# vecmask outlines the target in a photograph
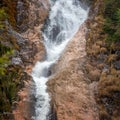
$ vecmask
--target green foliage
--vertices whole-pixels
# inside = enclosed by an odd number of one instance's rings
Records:
[[[14,49],[14,44],[10,42],[13,40],[15,41],[12,35],[8,34],[7,29],[5,22],[6,19],[8,19],[8,22],[11,16],[8,11],[7,12],[8,7],[6,6],[11,6],[14,7],[11,4],[12,0],[10,0],[6,1],[7,2],[1,5],[5,5],[0,8],[0,116],[0,120],[2,119],[3,120],[3,117],[1,117],[2,116],[4,112],[11,112],[11,108],[13,100],[15,100],[16,96],[17,93],[20,87],[19,84],[20,84],[21,74],[21,67],[19,66],[11,65],[11,58],[14,52],[13,47]],[[12,8],[8,10],[12,10],[14,8]],[[13,15],[12,11],[11,14]],[[1,1],[4,2],[6,2],[5,1]],[[8,1],[10,2],[8,4]],[[7,15],[9,14],[9,16]]]
[[[5,18],[6,20],[8,16],[6,12],[5,13],[5,9],[1,8],[0,11],[0,29],[3,29],[5,27],[4,22]]]
[[[3,25],[0,21],[0,29],[3,29],[4,27],[4,23]]]
[[[7,18],[8,16],[6,12],[5,13],[5,9],[1,8],[3,9],[0,9],[0,20],[3,20]]]
[[[119,8],[116,13],[117,21],[118,25],[120,25],[120,8]]]
[[[13,54],[13,49],[11,47],[3,45],[0,41],[0,99],[1,97],[0,102],[0,113],[7,112],[11,110],[11,106],[12,102],[16,95],[17,91],[17,84],[14,80],[16,76],[15,74],[17,74],[17,71],[15,71],[16,69],[11,68],[10,70],[10,60],[11,62],[10,58]]]
[[[5,72],[5,74],[0,76],[0,99],[1,97],[0,102],[0,107],[1,105],[0,109],[0,113],[7,112],[11,110],[11,106],[14,99],[15,101],[15,98],[19,88],[18,87],[19,83],[19,79],[18,72],[20,75],[20,71],[19,67],[17,67],[9,66]]]
[[[3,0],[1,1],[0,2],[0,120],[9,120],[7,119],[13,120],[13,118],[11,118],[9,114],[5,115],[4,113],[11,113],[12,116],[12,106],[11,108],[13,101],[15,101],[17,98],[17,94],[20,89],[23,85],[23,81],[20,79],[24,79],[22,78],[23,72],[21,66],[13,65],[11,63],[11,59],[13,55],[14,51],[14,49],[18,49],[19,47],[17,44],[16,39],[12,35],[8,33],[8,26],[6,26],[6,19],[12,27],[12,28],[17,29],[16,26],[16,11],[17,13],[16,9],[17,1],[15,0]]]
[[[0,75],[4,75],[5,72],[8,65],[9,65],[10,61],[9,57],[13,54],[13,50],[12,49],[1,44],[0,45]]]
[[[106,0],[105,3],[105,10],[104,14],[105,20],[104,30],[108,35],[107,40],[111,42],[120,42],[120,0]]]

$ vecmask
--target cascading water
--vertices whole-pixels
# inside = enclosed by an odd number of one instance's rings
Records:
[[[50,111],[50,106],[49,101],[50,103],[50,98],[47,92],[46,91],[47,88],[46,83],[48,80],[50,75],[49,70],[50,66],[54,64],[59,57],[61,53],[64,49],[69,40],[73,37],[78,30],[80,26],[85,20],[87,18],[88,10],[84,9],[83,8],[81,2],[78,0],[50,0],[51,8],[51,9],[47,23],[45,26],[43,31],[44,43],[46,50],[46,60],[41,62],[37,62],[34,68],[33,69],[32,76],[35,82],[36,87],[36,91],[35,95],[36,99],[35,109],[36,114],[34,119],[37,120],[48,120],[50,119],[48,115]]]

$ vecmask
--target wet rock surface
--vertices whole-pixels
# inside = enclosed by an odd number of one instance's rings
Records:
[[[28,75],[31,74],[32,67],[33,67],[36,62],[36,61],[44,59],[45,51],[42,41],[41,29],[43,25],[43,23],[46,18],[48,14],[49,8],[49,2],[46,0],[30,0],[26,1],[22,0],[18,0],[17,13],[18,14],[17,19],[18,31],[21,33],[16,32],[11,29],[10,30],[9,32],[17,39],[18,46],[18,50],[15,51],[15,55],[12,59],[13,64],[20,64]],[[19,100],[16,105],[12,105],[15,106],[16,106],[13,111],[14,116],[15,120],[30,120],[35,113],[34,106],[35,99],[34,96],[34,89],[35,87],[31,77],[28,79],[29,78],[24,78],[26,79],[24,83],[24,88],[20,90],[18,94],[19,98]]]
[[[98,1],[90,12],[90,14],[93,14],[87,22],[88,30],[84,24],[79,31],[70,42],[58,61],[54,66],[52,66],[49,74],[53,74],[48,83],[48,90],[52,98],[51,105],[53,106],[52,111],[53,115],[52,119],[65,120],[77,120],[75,119],[82,120],[110,120],[112,116],[118,116],[117,119],[119,119],[119,112],[120,108],[119,97],[120,90],[118,85],[120,78],[119,51],[118,49],[116,53],[114,49],[113,49],[111,54],[108,49],[104,40],[104,35],[102,32],[103,19],[100,14],[98,15],[100,9],[103,6],[101,1]],[[30,73],[33,66],[36,61],[44,59],[45,51],[44,47],[42,43],[42,38],[40,30],[42,27],[43,22],[48,14],[48,10],[49,6],[48,1],[40,0],[31,0],[27,1],[18,1],[18,22],[19,24],[18,29],[20,29],[21,35],[17,34],[15,38],[18,38],[18,42],[20,49],[16,52],[16,56],[12,60],[14,64],[23,64],[23,67],[28,74]],[[17,104],[17,108],[14,112],[16,120],[30,120],[34,114],[34,111],[30,105],[31,103],[34,104],[34,98],[32,94],[34,91],[34,85],[30,81],[25,83],[25,88],[19,92],[20,100]],[[20,22],[23,18],[26,19],[24,22]],[[85,35],[87,38],[87,49],[86,46],[86,42]],[[24,13],[26,6],[28,10]],[[33,85],[33,88],[29,87]],[[30,89],[33,90],[31,93]],[[101,9],[100,13],[103,11]],[[87,51],[87,56],[85,55]],[[23,9],[23,11],[20,10]]]
[[[86,27],[87,26],[83,25],[82,26],[78,32],[74,37],[68,44],[65,50],[56,64],[53,66],[52,71],[52,76],[48,82],[48,89],[51,95],[53,104],[56,111],[57,119],[60,120],[77,120],[75,119],[82,120],[98,120],[99,118],[97,107],[96,108],[96,103],[94,99],[94,95],[92,90],[90,84],[89,80],[84,72],[84,66],[86,59],[86,54],[85,50],[86,42],[85,36],[86,32]]]
[[[119,68],[119,45],[113,45],[111,50],[107,45],[103,31],[104,18],[102,16],[103,11],[102,7],[104,6],[102,1],[97,1],[91,9],[89,14],[89,18],[87,21],[87,33],[83,35],[84,31],[83,33],[82,29],[80,34],[77,33],[75,37],[70,42],[61,56],[57,63],[51,67],[51,72],[53,75],[48,83],[50,93],[52,98],[52,102],[56,111],[57,118],[61,120],[77,120],[75,119],[82,120],[89,120],[87,119],[94,120],[106,120],[119,119],[120,115],[118,111],[120,110],[119,103],[120,105],[119,98],[119,90],[120,92],[119,84],[120,80],[119,73],[120,73]],[[83,36],[86,36],[87,40],[87,45],[85,45]],[[81,40],[82,43],[77,41]],[[87,51],[87,56],[85,55]],[[85,47],[83,47],[86,46],[86,50]]]

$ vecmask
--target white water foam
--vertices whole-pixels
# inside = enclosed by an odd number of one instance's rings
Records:
[[[47,88],[46,83],[48,81],[49,71],[50,66],[54,64],[55,62],[59,57],[62,52],[69,41],[75,34],[78,30],[80,26],[86,19],[88,14],[88,10],[83,9],[79,0],[50,0],[51,6],[51,10],[49,16],[49,18],[45,26],[43,33],[44,40],[44,44],[46,49],[46,60],[41,62],[37,62],[34,68],[33,69],[32,76],[36,86],[36,91],[35,95],[36,99],[35,112],[36,112],[35,119],[33,120],[49,120],[50,118],[49,119],[48,115],[50,111],[50,106],[49,101],[50,103],[50,98],[47,92],[46,91]]]

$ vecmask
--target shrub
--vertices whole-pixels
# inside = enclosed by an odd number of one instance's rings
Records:
[[[118,0],[106,0],[105,3],[105,9],[104,13],[105,21],[104,28],[105,34],[106,32],[108,36],[107,39],[109,42],[120,42],[120,33],[119,35],[120,31],[120,1]]]

